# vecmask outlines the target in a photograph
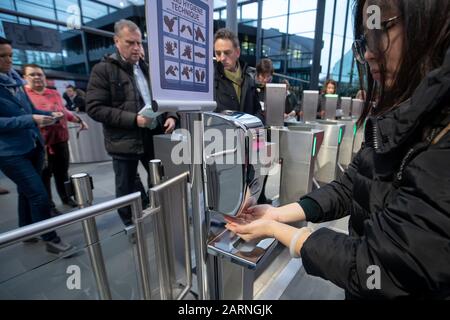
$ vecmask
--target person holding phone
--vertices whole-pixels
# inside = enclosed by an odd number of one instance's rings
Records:
[[[49,198],[40,175],[44,161],[44,142],[38,128],[52,124],[59,114],[54,112],[37,110],[30,101],[23,88],[25,82],[12,67],[12,46],[10,41],[0,36],[0,151],[0,170],[17,185],[19,197],[18,201],[19,227],[24,226],[50,218],[50,203]],[[41,235],[45,242],[47,251],[57,254],[66,252],[72,249],[72,246],[63,242],[54,230]],[[27,242],[35,242],[39,239],[31,239]]]
[[[57,191],[59,196],[64,204],[71,207],[78,207],[75,202],[66,192],[64,183],[69,180],[68,172],[70,155],[68,141],[69,139],[68,122],[80,124],[81,130],[88,130],[88,125],[77,116],[65,108],[60,94],[55,90],[47,88],[46,76],[43,70],[39,65],[33,64],[27,64],[22,67],[22,72],[27,82],[25,89],[28,96],[38,110],[49,111],[53,112],[56,116],[52,125],[40,128],[40,130],[45,142],[46,158],[47,162],[42,173],[42,177],[52,205],[52,213],[55,215],[60,214],[53,201],[51,189],[51,177],[54,176]]]

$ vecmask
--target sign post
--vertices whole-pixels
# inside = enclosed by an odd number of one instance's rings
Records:
[[[211,274],[208,262],[207,243],[209,227],[209,217],[206,212],[205,203],[204,167],[203,158],[204,151],[203,130],[203,112],[216,110],[213,91],[213,0],[153,0],[146,2],[146,14],[148,41],[150,60],[150,76],[152,92],[152,108],[154,112],[180,112],[182,127],[190,132],[190,154],[192,158],[190,168],[192,209],[198,293],[199,300],[211,299],[212,294],[210,286]],[[194,162],[196,154],[201,154],[201,164]]]
[[[212,58],[213,50],[213,0],[155,0],[146,2],[146,16],[153,100],[153,108],[163,112],[168,111],[213,111],[215,107],[213,96],[213,62]]]

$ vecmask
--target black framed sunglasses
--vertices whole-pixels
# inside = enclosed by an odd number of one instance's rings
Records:
[[[380,39],[380,36],[387,33],[391,28],[395,26],[398,21],[401,17],[400,15],[391,18],[381,23],[381,29],[375,29],[371,30],[370,29],[371,33],[365,33],[353,42],[352,48],[356,61],[362,64],[366,64],[365,54],[368,49],[373,52],[378,52],[377,46],[378,44],[377,39]],[[385,49],[389,48],[389,42]]]

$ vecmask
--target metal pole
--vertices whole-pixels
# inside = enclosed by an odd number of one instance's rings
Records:
[[[227,12],[226,27],[232,31],[237,35],[238,35],[238,31],[237,12],[237,0],[227,0]]]
[[[86,219],[82,222],[83,230],[88,252],[92,266],[94,275],[101,300],[111,300],[112,298],[102,252],[96,224],[95,217]],[[80,209],[81,209],[91,206],[93,199],[91,177],[87,174],[78,174],[71,176],[71,180],[75,198]]]
[[[319,75],[321,71],[321,56],[323,41],[324,24],[325,12],[325,5],[326,1],[321,0],[317,0],[317,12],[315,30],[315,34],[313,56],[313,63],[312,67],[311,72],[310,90],[317,90],[319,82]]]
[[[257,27],[256,46],[256,60],[257,64],[260,60],[262,55],[262,41],[263,43],[262,34],[262,16],[263,2],[262,0],[258,0],[258,12]]]
[[[334,7],[333,12],[332,25],[330,45],[329,55],[327,71],[327,79],[331,78],[330,77],[331,62],[333,49],[334,39],[334,32],[335,28],[336,14],[337,0],[334,0]]]
[[[345,49],[346,40],[347,34],[348,24],[350,5],[350,0],[347,0],[346,15],[345,22],[345,26],[343,40],[341,55],[341,59],[339,71],[339,77],[338,84],[339,86],[342,80],[342,75],[344,63]]]
[[[86,73],[89,74],[90,74],[89,57],[89,50],[87,44],[87,36],[84,30],[82,30],[81,33],[82,45],[84,53],[85,63]],[[80,11],[81,20],[82,25],[84,22],[84,20],[83,9],[81,4],[81,0],[78,0],[78,4]]]
[[[155,243],[156,259],[158,265],[158,269],[160,289],[160,294],[161,300],[173,300],[173,294],[170,279],[170,264],[169,260],[167,236],[165,226],[164,212],[159,210],[153,215],[154,219],[154,239]],[[162,167],[161,160],[152,160],[149,165],[150,181],[152,187],[159,185],[162,179]],[[158,193],[150,191],[149,195],[150,203],[150,207],[153,209],[158,208],[161,204],[157,201]]]
[[[139,275],[145,301],[146,300],[151,300],[150,272],[148,253],[145,237],[145,233],[143,219],[142,221],[143,214],[141,198],[137,199],[137,201],[134,201],[131,206],[131,210],[133,218],[136,228],[136,243],[138,254],[137,253],[139,268]]]
[[[285,45],[285,52],[286,52],[285,56],[285,60],[283,68],[284,69],[283,73],[286,74],[287,74],[288,69],[289,53],[290,47],[289,49],[290,43],[289,27],[290,21],[290,0],[288,0],[287,22],[286,38]]]
[[[207,242],[209,223],[209,217],[206,212],[205,203],[205,192],[203,176],[204,165],[203,156],[203,136],[204,132],[203,115],[200,113],[190,113],[188,114],[182,114],[182,128],[188,129],[190,133],[190,141],[189,145],[191,157],[190,173],[191,179],[191,188],[192,210],[194,234],[194,243],[196,259],[196,271],[198,287],[198,295],[200,300],[207,300],[211,299],[211,292],[209,284],[209,278],[210,272],[208,264]]]
[[[161,160],[151,160],[149,164],[150,180],[152,187],[155,186],[159,185],[161,182],[163,174],[162,171],[162,164]]]

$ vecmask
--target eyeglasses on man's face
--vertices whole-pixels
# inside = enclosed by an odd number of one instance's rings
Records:
[[[379,50],[378,42],[382,37],[386,35],[388,40],[387,45],[384,46],[383,51],[386,51],[389,47],[389,40],[388,31],[396,25],[401,16],[396,16],[381,23],[381,28],[377,29],[369,30],[366,32],[358,39],[353,42],[352,48],[355,58],[359,63],[364,64],[367,62],[365,58],[365,54],[367,50],[377,53]]]

